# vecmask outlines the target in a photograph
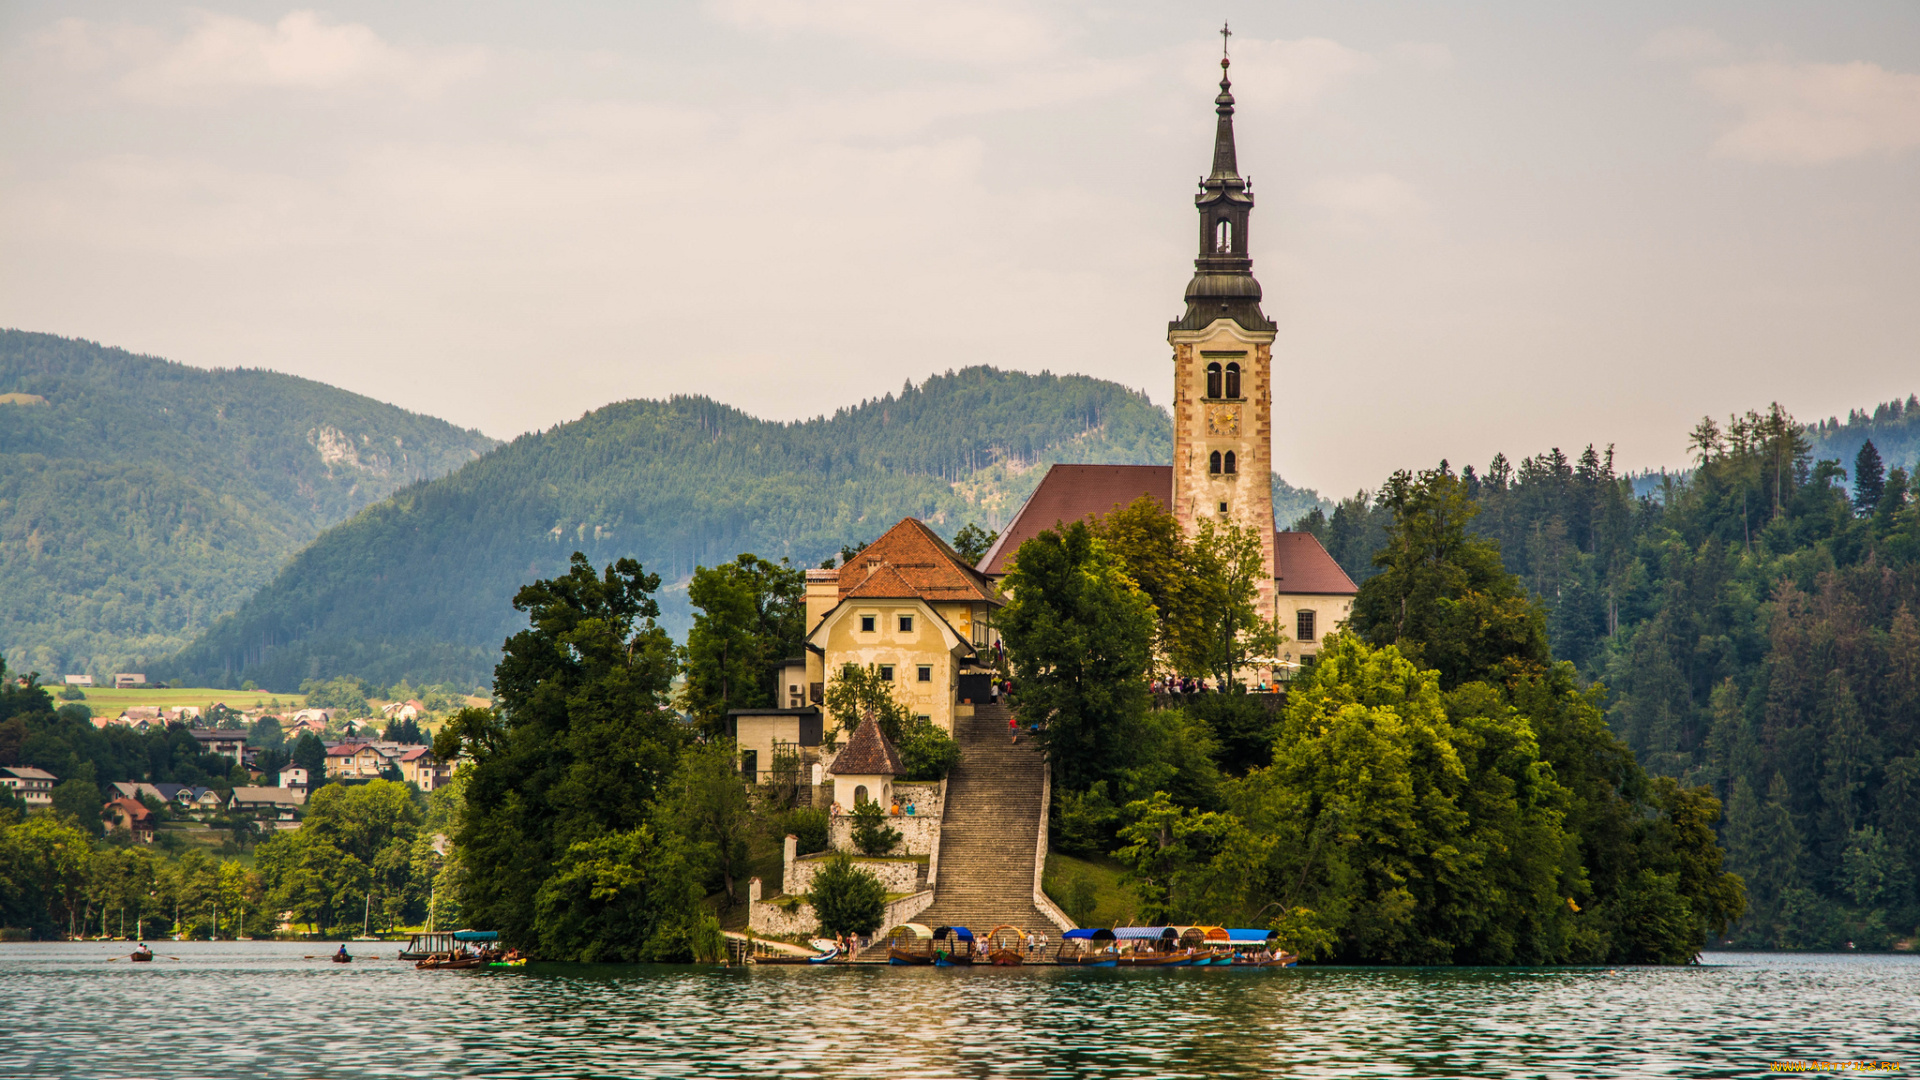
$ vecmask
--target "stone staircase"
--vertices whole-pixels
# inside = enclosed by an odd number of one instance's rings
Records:
[[[1007,725],[1011,710],[1003,705],[977,705],[974,717],[957,719],[954,734],[961,747],[960,761],[949,776],[941,835],[934,903],[913,921],[929,926],[964,925],[982,938],[995,926],[1009,923],[1027,931],[1047,933],[1050,952],[1058,946],[1062,930],[1033,904],[1034,862],[1039,835],[1045,768],[1045,761],[1027,733],[1016,746],[1010,742]],[[861,953],[861,960],[886,959],[884,940]]]

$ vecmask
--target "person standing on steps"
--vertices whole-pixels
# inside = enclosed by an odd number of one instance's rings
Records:
[[[1017,745],[1019,737],[1018,722],[1016,717],[1010,714],[1008,724],[1011,743]]]

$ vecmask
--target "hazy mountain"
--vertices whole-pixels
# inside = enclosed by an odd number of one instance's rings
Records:
[[[263,370],[204,370],[79,340],[0,329],[0,651],[16,671],[108,673],[136,660],[171,655],[272,578],[287,559],[326,528],[407,484],[445,474],[498,444],[483,435],[316,382]]]

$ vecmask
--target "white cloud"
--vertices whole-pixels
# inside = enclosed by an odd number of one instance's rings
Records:
[[[868,42],[908,56],[985,64],[998,64],[1032,59],[1054,53],[1059,30],[1023,4],[999,0],[964,3],[903,3],[898,0],[710,0],[710,10],[726,21],[745,28],[778,31],[814,31]]]
[[[1835,64],[1763,62],[1711,67],[1696,73],[1696,82],[1716,100],[1742,110],[1742,119],[1714,144],[1721,155],[1759,161],[1812,164],[1908,150],[1920,145],[1920,74],[1890,71],[1867,61]]]
[[[61,19],[37,39],[43,55],[72,71],[120,71],[118,85],[125,92],[148,100],[205,96],[210,93],[270,89],[330,91],[361,87],[399,90],[422,96],[478,72],[487,60],[483,50],[457,47],[414,50],[390,44],[364,23],[328,23],[313,11],[292,11],[273,24],[208,12],[196,12],[192,26],[179,36],[125,23],[93,23],[77,19]]]
[[[1692,26],[1672,26],[1659,31],[1642,46],[1639,55],[1647,60],[1695,63],[1724,59],[1733,54],[1735,49],[1711,30]]]

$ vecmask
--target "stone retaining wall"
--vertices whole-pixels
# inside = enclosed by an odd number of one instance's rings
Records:
[[[888,893],[912,893],[918,889],[920,860],[914,859],[888,859],[864,858],[856,856],[853,861],[857,867],[874,875]],[[784,870],[783,891],[788,895],[802,895],[808,892],[815,875],[833,853],[820,853],[787,860]]]
[[[893,792],[904,804],[910,797],[915,807],[915,814],[884,817],[885,826],[901,832],[901,839],[890,854],[899,855],[930,855],[937,851],[945,801],[946,781],[935,783],[895,783]],[[829,847],[834,850],[855,851],[852,839],[854,820],[850,814],[843,813],[829,818]]]
[[[790,913],[784,905],[762,901],[762,883],[756,878],[749,882],[749,929],[756,934],[775,936],[806,936],[818,933],[818,919],[811,905],[803,901],[796,902]],[[929,889],[893,899],[886,905],[881,926],[870,936],[876,940],[883,938],[895,926],[909,921],[932,905],[934,896],[933,890]]]

